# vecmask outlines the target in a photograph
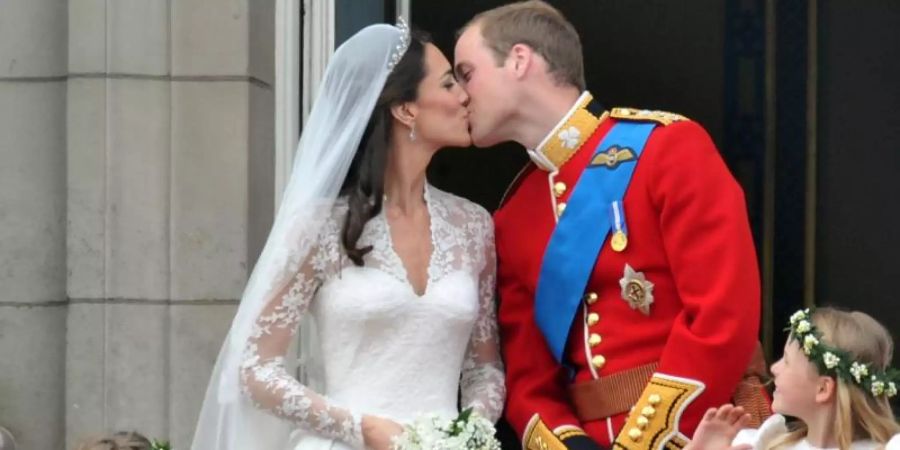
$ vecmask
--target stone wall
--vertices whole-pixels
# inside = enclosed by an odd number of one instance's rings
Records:
[[[68,449],[86,435],[133,428],[153,437],[171,439],[176,448],[188,447],[210,371],[252,264],[262,245],[273,213],[274,61],[274,0],[157,0],[5,0],[0,3],[0,287],[0,424],[10,428],[25,449]]]

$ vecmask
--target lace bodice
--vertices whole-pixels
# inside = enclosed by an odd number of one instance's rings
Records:
[[[459,389],[463,407],[472,407],[493,421],[501,416],[505,394],[494,305],[495,259],[492,222],[487,212],[473,203],[428,186],[425,195],[431,220],[432,254],[428,269],[428,282],[424,294],[417,296],[407,279],[406,270],[393,247],[388,223],[383,213],[368,222],[359,241],[360,247],[371,245],[374,249],[364,257],[365,265],[357,268],[345,255],[338,239],[347,204],[339,201],[318,236],[304,238],[313,240],[309,254],[288,286],[268,303],[257,319],[241,361],[241,383],[244,394],[257,406],[323,437],[338,439],[353,447],[362,448],[360,421],[363,414],[373,414],[405,422],[420,413],[456,414]],[[300,383],[286,368],[286,354],[295,338],[301,318],[308,313],[314,319],[322,353],[325,388],[319,393]]]

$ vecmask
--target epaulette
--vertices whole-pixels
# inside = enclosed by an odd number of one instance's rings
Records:
[[[620,120],[641,121],[653,121],[665,126],[675,122],[689,120],[681,115],[665,111],[647,110],[642,110],[631,108],[617,107],[611,109],[610,117]]]

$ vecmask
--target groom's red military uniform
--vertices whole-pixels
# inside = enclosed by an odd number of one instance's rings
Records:
[[[565,448],[565,439],[585,433],[604,448],[681,448],[708,408],[731,401],[757,343],[760,302],[759,274],[742,190],[726,168],[708,134],[697,124],[674,114],[623,109],[604,110],[586,93],[532,154],[533,161],[511,188],[495,217],[498,259],[499,319],[507,372],[507,418],[528,449]],[[569,197],[599,143],[617,121],[657,121],[636,164],[621,210],[627,227],[627,242],[604,242],[568,336],[563,362],[556,361],[534,319],[534,300],[544,252]]]

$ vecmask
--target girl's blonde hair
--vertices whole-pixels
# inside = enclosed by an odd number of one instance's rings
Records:
[[[876,370],[884,370],[890,365],[893,354],[893,340],[887,329],[869,315],[861,312],[849,312],[827,307],[815,309],[811,319],[829,345],[839,348],[851,354],[855,360],[861,363],[870,363]],[[886,444],[892,436],[900,432],[900,427],[895,420],[887,396],[875,397],[854,384],[836,376],[836,408],[835,433],[840,449],[849,449],[853,441],[870,439],[882,445]],[[788,447],[807,436],[807,426],[800,421],[790,432],[773,440],[766,449],[778,449]]]
[[[152,444],[149,439],[136,432],[118,432],[110,436],[93,440],[78,447],[77,450],[152,450]]]

